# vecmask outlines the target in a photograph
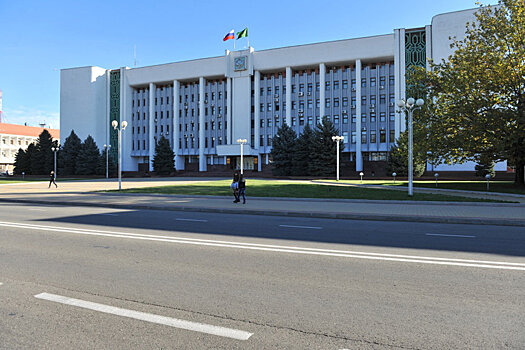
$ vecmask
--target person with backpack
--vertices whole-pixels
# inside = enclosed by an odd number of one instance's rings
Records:
[[[246,191],[246,180],[242,174],[241,173],[239,180],[238,187],[238,191],[237,200],[240,201],[240,197],[242,196],[243,200],[243,204],[246,204],[245,189]]]

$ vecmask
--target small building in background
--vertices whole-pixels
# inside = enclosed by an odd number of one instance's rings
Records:
[[[21,147],[24,151],[31,143],[36,142],[39,136],[45,128],[47,129],[53,138],[53,140],[60,140],[60,131],[57,129],[52,129],[40,127],[36,127],[4,123],[0,123],[0,172],[5,174],[7,170],[11,175],[13,172],[15,157]]]

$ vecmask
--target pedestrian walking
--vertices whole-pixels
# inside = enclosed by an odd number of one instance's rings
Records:
[[[54,171],[51,171],[50,176],[50,180],[48,188],[50,188],[53,183],[56,187],[56,188],[58,187],[55,181],[56,179],[56,177]]]
[[[246,180],[242,174],[241,173],[239,180],[238,188],[239,190],[238,197],[238,201],[240,201],[240,197],[242,196],[243,200],[243,204],[246,204],[246,199],[245,195],[246,187]]]
[[[240,173],[237,171],[235,171],[233,175],[233,181],[231,185],[232,191],[233,191],[234,199],[233,203],[237,203],[240,201],[239,196],[239,185]]]

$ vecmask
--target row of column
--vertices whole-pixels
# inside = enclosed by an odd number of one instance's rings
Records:
[[[356,67],[356,171],[362,171],[363,167],[362,154],[361,131],[362,127],[361,120],[361,69],[362,65],[361,60],[356,60]],[[173,102],[174,106],[173,121],[173,150],[175,154],[175,165],[177,170],[184,169],[184,158],[179,155],[179,143],[180,133],[178,125],[180,120],[179,109],[180,82],[177,80],[173,80]],[[199,149],[199,171],[206,171],[207,166],[206,157],[204,153],[205,147],[205,135],[204,120],[205,116],[204,93],[205,81],[204,77],[199,77]],[[255,70],[254,85],[254,147],[258,154],[258,170],[261,171],[261,158],[258,152],[260,145],[260,72]],[[149,89],[149,165],[151,171],[153,171],[153,163],[155,142],[154,137],[154,104],[156,85],[150,82]],[[234,144],[234,140],[232,140],[234,122],[232,117],[233,109],[232,79],[227,77],[227,113],[226,117],[228,122],[227,135],[227,144]],[[291,125],[292,105],[292,90],[291,85],[292,71],[291,67],[286,67],[286,101],[285,120],[288,125]],[[320,78],[320,113],[321,119],[325,114],[325,102],[326,67],[324,63],[319,64]]]

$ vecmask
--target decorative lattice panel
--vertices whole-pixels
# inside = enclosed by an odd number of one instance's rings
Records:
[[[118,154],[118,131],[113,129],[111,125],[113,120],[118,120],[120,128],[120,70],[114,70],[110,72],[110,116],[109,120],[110,126],[110,140],[111,148],[109,154],[113,162],[117,162]]]
[[[418,30],[414,31],[406,32],[405,37],[405,51],[406,67],[407,69],[413,66],[417,66],[426,67],[426,37],[425,30]]]

